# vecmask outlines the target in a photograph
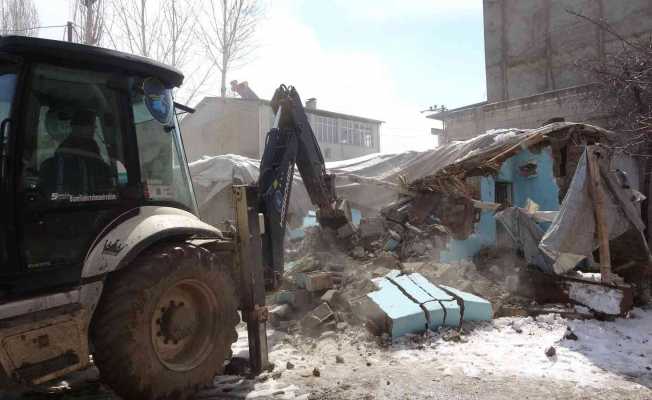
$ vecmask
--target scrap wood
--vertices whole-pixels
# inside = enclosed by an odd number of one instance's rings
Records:
[[[597,235],[600,243],[599,249],[601,278],[603,283],[611,282],[611,259],[609,243],[609,229],[606,219],[607,219],[605,207],[604,191],[602,187],[598,162],[598,157],[602,156],[599,149],[594,146],[587,146],[586,150],[589,188],[589,192],[590,196],[593,201]]]

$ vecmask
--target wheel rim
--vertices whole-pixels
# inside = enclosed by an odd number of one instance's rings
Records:
[[[172,287],[168,288],[159,299],[151,320],[151,334],[153,346],[158,359],[169,369],[177,371],[185,371],[193,369],[202,363],[210,354],[216,344],[213,341],[216,322],[217,298],[205,283],[195,279],[187,279],[175,283]]]

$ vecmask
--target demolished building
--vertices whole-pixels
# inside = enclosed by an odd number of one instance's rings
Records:
[[[531,266],[554,278],[551,282],[537,281],[538,297],[542,301],[587,303],[586,298],[607,288],[606,296],[615,300],[596,311],[607,314],[619,314],[630,307],[636,291],[642,298],[649,281],[649,251],[642,233],[646,227],[641,218],[640,202],[644,198],[639,191],[643,183],[640,162],[618,149],[618,136],[614,133],[592,125],[558,122],[535,129],[494,130],[466,141],[452,143],[430,151],[375,155],[327,164],[327,168],[337,175],[337,193],[364,216],[359,226],[348,227],[336,233],[346,251],[358,260],[370,259],[384,253],[395,254],[402,262],[421,261],[449,263],[480,256],[485,249],[503,249],[521,254]],[[220,202],[229,218],[230,183],[252,184],[257,178],[257,161],[237,156],[206,157],[191,166],[201,210],[216,210],[215,205]],[[311,208],[307,196],[298,178],[294,184],[290,206],[295,222],[299,223]],[[586,275],[567,276],[578,265],[586,272],[612,271],[624,278]],[[601,194],[598,208],[593,186],[597,181]],[[591,159],[597,164],[595,176],[588,173]],[[212,214],[209,222],[218,223],[222,217]],[[611,248],[611,254],[597,253],[604,248]]]

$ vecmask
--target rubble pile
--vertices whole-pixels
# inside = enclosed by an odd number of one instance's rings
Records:
[[[315,337],[346,329],[353,325],[368,324],[368,294],[378,290],[377,280],[396,270],[406,274],[419,273],[431,282],[452,287],[487,299],[492,304],[494,316],[514,315],[514,309],[523,310],[531,299],[527,282],[526,269],[523,261],[507,252],[483,252],[477,265],[469,261],[452,264],[431,262],[442,234],[440,228],[425,230],[409,224],[400,225],[381,217],[361,219],[358,228],[346,237],[333,230],[316,226],[307,228],[303,239],[289,250],[284,277],[280,290],[271,298],[270,322],[276,329]],[[402,244],[393,248],[386,245],[394,239]]]

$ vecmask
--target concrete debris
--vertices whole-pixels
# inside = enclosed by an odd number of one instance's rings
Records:
[[[269,319],[272,326],[276,327],[280,326],[281,321],[287,321],[290,317],[292,311],[291,307],[287,304],[280,304],[273,307],[269,312]]]
[[[359,230],[361,238],[366,239],[372,238],[376,238],[382,236],[386,233],[384,222],[384,218],[378,217],[372,218],[364,218],[360,221]]]
[[[366,308],[366,317],[377,334],[388,333],[392,339],[411,333],[420,333],[427,329],[435,330],[442,326],[459,327],[463,321],[486,321],[492,318],[491,303],[477,296],[442,285],[435,285],[419,274],[401,275],[399,271],[392,271],[386,276],[375,281],[380,289],[367,295],[373,304]]]
[[[327,290],[321,298],[321,301],[330,304],[328,305],[333,305],[330,303],[333,303],[334,299],[337,295],[338,294],[337,290],[332,289],[328,290]]]
[[[550,358],[555,357],[556,353],[556,348],[553,346],[551,346],[547,348],[545,352],[545,355]]]
[[[363,247],[359,246],[355,246],[351,252],[351,255],[356,258],[360,259],[365,257],[366,253]]]
[[[331,289],[335,284],[338,278],[337,278],[336,274],[329,272],[310,272],[306,273],[299,273],[294,276],[299,287],[305,289],[310,292],[322,291],[324,290]]]
[[[564,339],[576,341],[578,340],[578,336],[568,327],[566,332],[564,336]]]
[[[328,321],[333,319],[334,315],[332,309],[326,303],[322,303],[310,312],[303,317],[301,321],[301,325],[304,330],[308,332],[314,332],[321,325]]]
[[[357,231],[356,227],[351,223],[350,222],[340,227],[337,231],[337,237],[340,239],[345,239],[350,237],[356,233]]]

